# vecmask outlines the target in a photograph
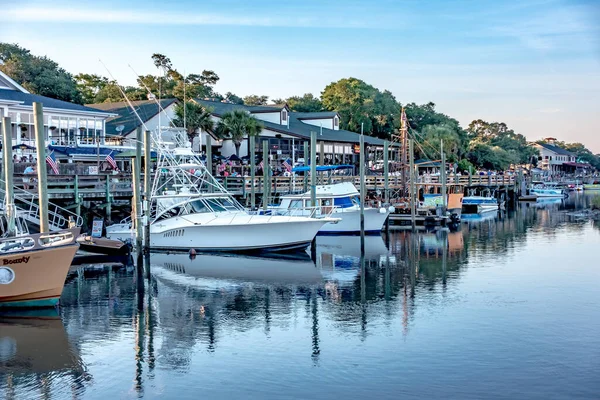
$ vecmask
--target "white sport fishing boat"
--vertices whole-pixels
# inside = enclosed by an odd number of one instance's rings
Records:
[[[319,233],[360,233],[360,195],[355,186],[349,182],[327,185],[320,185],[316,187],[316,211],[311,208],[311,191],[302,194],[282,196],[280,204],[269,208],[274,215],[310,215],[314,211],[319,215],[331,215],[340,219],[339,223],[327,223],[320,229]],[[365,232],[380,232],[391,210],[387,208],[364,207]]]
[[[568,196],[564,189],[545,184],[537,184],[529,189],[530,194],[535,195],[539,198],[563,198]]]
[[[499,211],[499,204],[495,197],[479,196],[468,196],[463,198],[462,205],[462,214],[480,214],[488,212]]]
[[[171,129],[173,143],[162,142],[160,131],[153,136],[153,143],[158,157],[151,195],[150,214],[150,250],[184,250],[195,249],[201,251],[282,251],[306,248],[323,225],[339,220],[327,217],[297,216],[257,215],[247,212],[208,171],[196,153],[192,151],[185,131],[180,129]],[[107,238],[113,239],[126,240],[131,238],[133,225],[129,219],[106,228]]]

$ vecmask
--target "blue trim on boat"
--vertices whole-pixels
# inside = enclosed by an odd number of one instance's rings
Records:
[[[0,302],[0,309],[13,308],[48,308],[57,306],[59,301],[58,297],[54,298],[49,298],[33,300],[26,300],[6,302]]]

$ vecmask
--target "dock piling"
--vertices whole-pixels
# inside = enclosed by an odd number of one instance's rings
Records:
[[[43,112],[43,108],[42,103],[34,102],[33,105],[34,117],[35,135],[37,155],[38,194],[40,211],[39,215],[40,223],[40,232],[49,232],[48,206],[47,176],[45,143],[46,143],[44,131]]]
[[[389,141],[385,140],[387,141],[384,141],[384,201],[386,205],[389,203]]]
[[[311,152],[310,161],[310,171],[311,177],[310,175],[311,185],[311,206],[315,210],[316,204],[316,183],[317,179],[316,174],[316,168],[317,164],[316,157],[316,152],[317,138],[316,131],[311,131],[311,136],[310,147],[311,145],[310,154]]]
[[[149,253],[150,243],[150,215],[152,182],[151,161],[151,132],[147,129],[144,133],[144,208],[144,243],[145,251]]]
[[[408,143],[409,145],[409,156],[410,190],[410,197],[411,219],[412,229],[415,230],[416,228],[416,195],[415,191],[417,174],[415,173],[414,158],[414,139],[409,139]]]
[[[256,148],[255,150],[256,142],[256,137],[252,134],[249,138],[250,152],[250,166],[251,188],[251,210],[255,211],[256,201],[256,190],[255,186],[256,170],[255,166],[256,156]],[[264,165],[264,160],[263,163]]]
[[[268,209],[268,201],[270,193],[270,169],[268,153],[268,141],[264,140],[263,143],[263,210],[266,212]]]
[[[12,154],[12,144],[11,121],[9,117],[3,117],[2,122],[2,126],[3,144],[2,148],[3,156],[3,168],[5,184],[6,199],[5,200],[5,211],[8,223],[7,230],[8,236],[13,236],[15,233],[15,214],[13,184],[13,174],[14,170]]]
[[[361,124],[360,147],[360,153],[359,160],[360,164],[359,168],[360,172],[360,224],[361,236],[364,236],[364,211],[366,196],[365,173],[365,155],[366,151],[365,146],[363,128],[363,124]]]

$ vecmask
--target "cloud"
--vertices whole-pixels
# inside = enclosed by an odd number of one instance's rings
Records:
[[[336,19],[331,19],[325,24],[317,17],[293,15],[274,15],[270,16],[222,14],[211,13],[155,11],[97,9],[87,8],[83,9],[71,8],[39,7],[16,7],[3,10],[0,14],[0,21],[7,22],[41,22],[64,23],[131,24],[196,26],[205,25],[229,26],[270,27],[288,27],[309,28],[313,27],[328,28],[374,28],[360,21]]]

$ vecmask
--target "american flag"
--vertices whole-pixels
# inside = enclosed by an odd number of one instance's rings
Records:
[[[292,171],[291,159],[287,158],[289,159],[287,159],[283,161],[283,165],[289,173],[290,172]]]
[[[401,120],[405,125],[407,121],[407,119],[404,108],[402,108],[401,116]]]
[[[113,151],[111,151],[106,157],[105,159],[111,166],[114,170],[118,170],[118,167],[113,156]]]
[[[50,166],[51,167],[54,174],[59,174],[59,171],[58,166],[56,160],[54,156],[54,151],[52,151],[52,152],[46,155],[46,161]]]

